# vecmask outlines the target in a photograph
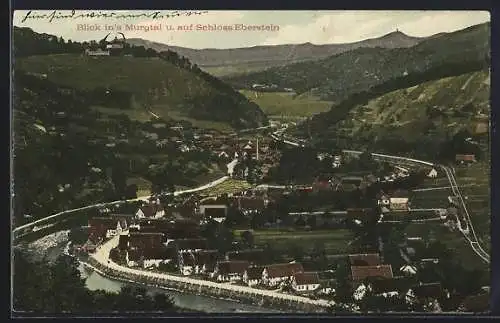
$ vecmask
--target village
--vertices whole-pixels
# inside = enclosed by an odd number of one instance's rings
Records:
[[[211,191],[179,196],[158,194],[147,201],[100,209],[98,214],[90,218],[87,229],[88,239],[84,244],[73,244],[73,253],[84,258],[113,237],[119,236],[118,247],[110,251],[109,260],[126,267],[217,282],[304,296],[314,299],[334,299],[336,292],[343,288],[338,273],[345,269],[349,293],[354,301],[361,301],[366,294],[388,297],[403,297],[408,304],[417,303],[438,312],[443,302],[453,302],[453,298],[437,279],[422,281],[417,273],[427,271],[441,261],[437,255],[430,256],[428,248],[432,242],[418,236],[404,235],[397,245],[400,257],[384,260],[384,242],[374,249],[328,255],[324,249],[295,255],[270,243],[257,243],[256,232],[311,233],[335,232],[345,230],[362,230],[369,225],[434,221],[455,231],[461,219],[456,201],[450,198],[439,205],[429,206],[414,198],[413,189],[424,181],[432,180],[445,175],[433,168],[415,168],[383,165],[384,173],[371,171],[353,172],[349,164],[359,162],[345,154],[317,154],[318,161],[328,159],[335,174],[325,174],[316,177],[312,183],[297,183],[285,185],[261,184],[267,170],[279,163],[281,154],[272,141],[248,135],[243,139],[235,135],[219,137],[215,134],[196,134],[194,140],[196,147],[211,150],[212,154],[228,165],[227,174],[231,179],[248,180],[250,188],[213,195]],[[470,311],[488,296],[486,292],[470,296],[456,306]],[[457,164],[474,162],[473,156],[457,156]],[[182,131],[182,126],[176,126],[172,131]]]

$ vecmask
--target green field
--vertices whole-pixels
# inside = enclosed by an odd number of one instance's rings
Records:
[[[79,90],[110,89],[130,96],[130,106],[115,106],[110,110],[104,110],[100,107],[100,111],[109,114],[115,114],[122,111],[136,120],[150,119],[150,116],[143,114],[144,107],[148,107],[156,114],[164,118],[180,119],[194,122],[199,127],[232,130],[224,124],[230,124],[239,118],[242,123],[250,125],[255,122],[260,125],[261,120],[255,120],[257,107],[250,104],[236,92],[221,90],[191,70],[180,67],[157,57],[113,57],[99,58],[74,54],[59,54],[24,57],[16,60],[16,67],[30,73],[46,74],[48,80],[59,85],[71,87]],[[189,116],[200,112],[205,117],[193,118]],[[227,113],[228,108],[232,108],[231,113]],[[132,111],[137,108],[140,112]]]
[[[457,231],[453,232],[447,228],[440,224],[434,223],[424,223],[420,224],[411,224],[407,226],[405,232],[409,235],[407,236],[415,237],[419,236],[425,238],[432,232],[437,240],[445,244],[448,248],[453,249],[463,267],[470,270],[475,269],[489,271],[489,265],[483,262],[479,256],[475,254],[469,243],[465,239],[461,233]]]
[[[131,109],[123,109],[125,110],[98,106],[92,106],[91,109],[98,111],[104,115],[104,117],[112,115],[116,115],[125,114],[130,120],[142,122],[147,122],[154,118],[153,116],[144,109],[137,108]]]
[[[294,94],[286,92],[257,92],[249,90],[240,90],[240,92],[250,100],[259,105],[266,115],[271,116],[277,116],[306,117],[322,112],[328,111],[332,104],[328,101],[322,101],[309,97],[295,97]]]
[[[239,192],[247,189],[252,187],[252,185],[245,181],[241,180],[229,179],[215,186],[202,191],[201,190],[201,195],[216,196],[223,194],[227,194]]]
[[[229,64],[222,66],[204,66],[200,68],[208,73],[217,77],[226,77],[240,75],[261,71],[266,69],[270,67],[267,62],[260,62],[254,63]]]
[[[188,116],[185,112],[171,108],[167,105],[155,105],[153,108],[156,114],[162,118],[167,119],[180,120],[189,122],[195,127],[205,129],[211,129],[226,133],[229,133],[234,131],[233,127],[226,123],[208,120],[195,119]]]
[[[274,248],[281,250],[288,250],[290,244],[296,243],[298,242],[302,248],[307,251],[312,250],[317,242],[324,243],[326,253],[331,255],[348,253],[350,250],[349,244],[353,238],[353,235],[351,231],[343,229],[312,231],[292,231],[286,228],[281,230],[275,229],[254,230],[253,233],[256,245],[263,246],[268,243]],[[241,233],[247,230],[235,230],[235,237],[239,238]]]
[[[448,197],[452,195],[451,188],[444,189],[435,190],[419,191],[413,191],[410,198],[411,208],[447,208],[448,204],[449,204]]]
[[[461,187],[460,189],[465,199],[474,228],[483,248],[489,252],[490,250],[490,240],[491,234],[490,230],[491,218],[491,206],[490,202],[491,198],[490,189],[490,161],[482,161],[471,165],[455,167],[456,178],[457,182]]]
[[[479,162],[468,166],[459,166],[455,168],[457,182],[464,197],[477,235],[483,248],[489,252],[490,250],[490,219],[491,215],[490,204],[490,162]],[[420,236],[425,237],[432,231],[436,239],[443,242],[450,248],[455,250],[463,266],[469,269],[477,269],[488,271],[490,267],[477,256],[461,233],[457,231],[452,231],[440,224],[434,223],[427,223],[423,224],[410,224],[406,230],[409,236]],[[444,189],[412,192],[411,204],[413,208],[423,208],[444,207],[448,204],[447,197],[452,194],[450,186],[446,176],[434,179],[427,179],[421,188],[448,187]]]
[[[147,196],[151,195],[151,182],[141,177],[136,177],[132,178],[128,178],[126,183],[127,185],[131,185],[133,184],[137,185],[138,189],[137,194],[138,197]]]

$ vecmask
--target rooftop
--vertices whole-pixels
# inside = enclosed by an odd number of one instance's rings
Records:
[[[376,265],[374,266],[351,266],[351,274],[353,281],[360,281],[364,280],[368,278],[393,278],[392,265]]]

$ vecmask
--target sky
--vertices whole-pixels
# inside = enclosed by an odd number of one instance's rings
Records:
[[[111,31],[105,30],[106,25],[116,30],[120,27],[126,38],[141,38],[170,45],[200,49],[205,48],[236,48],[262,45],[295,44],[308,42],[316,44],[348,43],[382,36],[397,29],[411,36],[423,37],[442,32],[450,32],[485,22],[490,21],[490,14],[486,11],[348,11],[344,10],[330,11],[181,11],[162,11],[154,17],[155,11],[76,11],[71,18],[72,12],[67,10],[58,11],[51,21],[42,15],[50,15],[55,10],[33,10],[23,22],[28,10],[14,11],[13,26],[32,28],[36,32],[55,35],[75,41],[98,40],[103,38]],[[251,26],[270,26],[269,30],[236,30],[236,25]],[[89,17],[89,13],[100,14],[115,14],[110,18]],[[142,15],[142,17],[127,18],[123,15]],[[150,26],[161,26],[161,30],[154,30]],[[131,25],[141,29],[131,30]],[[67,18],[55,18],[66,14]],[[225,30],[209,30],[212,27]],[[100,30],[90,30],[91,26]],[[178,30],[185,27],[189,30]]]

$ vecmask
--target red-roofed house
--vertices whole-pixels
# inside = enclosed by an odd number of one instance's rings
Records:
[[[127,220],[115,217],[94,217],[89,220],[88,224],[89,226],[89,239],[94,242],[117,235],[127,228]]]
[[[129,234],[129,249],[133,249],[136,248],[141,250],[148,249],[161,248],[164,242],[164,233],[150,233],[134,232]]]
[[[245,271],[250,265],[248,261],[223,261],[217,263],[213,275],[217,280],[221,282],[230,281],[237,281],[242,280]]]
[[[351,266],[351,277],[354,282],[360,282],[368,278],[393,278],[392,265],[375,265],[373,266]]]
[[[248,261],[253,264],[257,264],[261,262],[264,255],[264,250],[262,249],[244,249],[246,250],[233,251],[227,252],[225,256],[225,260],[229,261],[234,260],[244,260]]]
[[[194,270],[198,274],[202,274],[214,272],[216,264],[219,259],[219,252],[216,250],[202,250],[194,253],[195,261],[196,264]]]
[[[142,250],[142,262],[143,268],[149,268],[154,267],[158,268],[160,264],[168,263],[170,261],[175,258],[175,254],[168,251],[172,251],[165,246],[161,246],[161,247]]]
[[[476,158],[474,154],[457,154],[456,157],[456,162],[461,164],[470,163],[476,162]]]
[[[262,274],[262,279],[263,283],[267,285],[272,287],[276,286],[285,281],[291,280],[296,273],[301,273],[305,271],[300,263],[285,263],[283,264],[276,264],[270,265],[265,267]]]
[[[145,205],[139,208],[136,213],[136,217],[139,219],[148,218],[158,219],[164,217],[165,215],[165,211],[163,207],[160,203],[156,202],[152,202],[150,203]]]
[[[247,268],[244,273],[243,278],[243,282],[249,286],[252,287],[257,285],[261,283],[262,279],[262,275],[264,268],[263,266],[252,266]]]
[[[318,275],[316,272],[305,272],[301,273],[297,273],[293,276],[292,281],[292,288],[297,292],[303,293],[307,292],[311,292],[316,290],[320,287],[320,283]]]
[[[207,249],[207,240],[205,239],[199,238],[201,239],[196,238],[198,239],[179,239],[175,240],[175,244],[180,252],[197,251],[205,249]]]
[[[351,266],[373,266],[380,265],[381,263],[380,255],[375,253],[371,254],[355,254],[349,255],[349,259]]]

